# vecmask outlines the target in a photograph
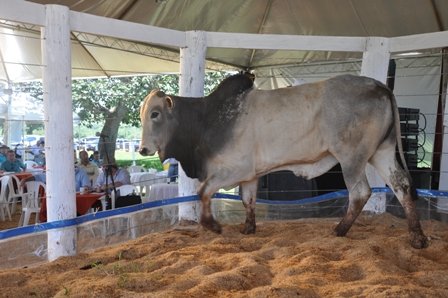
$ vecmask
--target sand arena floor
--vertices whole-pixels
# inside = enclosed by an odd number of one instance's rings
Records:
[[[335,237],[331,231],[339,219],[309,219],[289,221],[259,222],[256,235],[243,235],[238,232],[242,225],[225,225],[220,236],[204,230],[199,226],[179,227],[166,232],[151,234],[135,240],[73,257],[65,257],[53,262],[35,267],[0,271],[0,297],[256,297],[448,297],[448,224],[432,221],[422,221],[425,232],[431,239],[430,247],[422,250],[412,249],[408,242],[406,221],[387,214],[377,216],[360,216],[346,237]]]

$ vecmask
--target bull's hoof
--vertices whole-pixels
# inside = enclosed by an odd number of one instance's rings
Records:
[[[425,248],[429,246],[429,241],[427,237],[423,234],[417,233],[413,233],[415,234],[411,234],[411,246],[416,249],[421,249]]]
[[[334,234],[339,237],[344,237],[347,233],[349,229],[350,228],[348,228],[344,225],[338,224],[334,229]]]
[[[218,234],[221,234],[222,230],[221,224],[212,218],[201,218],[201,222],[200,222],[203,227],[209,230]]]
[[[251,234],[255,234],[256,230],[256,225],[254,224],[250,224],[246,223],[242,229],[240,231],[241,233],[246,235]]]
[[[178,225],[181,226],[193,226],[198,224],[197,221],[191,220],[182,219],[180,220]]]

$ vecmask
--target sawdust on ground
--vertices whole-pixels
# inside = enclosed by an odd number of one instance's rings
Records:
[[[243,235],[238,232],[242,225],[224,225],[222,234],[218,235],[204,230],[199,226],[181,227],[165,232],[151,234],[135,240],[73,257],[65,257],[53,262],[36,267],[0,271],[0,297],[228,297],[412,297],[448,297],[448,224],[434,221],[423,221],[424,232],[431,237],[431,245],[420,251],[409,246],[406,221],[387,214],[378,216],[362,215],[355,223],[346,237],[335,237],[331,232],[339,219],[308,219],[292,221],[260,222],[255,235]]]

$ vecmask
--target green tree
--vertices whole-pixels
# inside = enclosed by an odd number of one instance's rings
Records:
[[[101,122],[103,125],[100,134],[106,137],[100,139],[99,146],[100,154],[104,160],[107,156],[112,160],[114,159],[115,147],[119,127],[122,124],[140,127],[139,108],[141,103],[147,94],[153,89],[160,89],[169,94],[178,95],[179,91],[179,79],[178,75],[171,74],[169,75],[159,75],[86,79],[79,79],[73,80],[72,85],[73,109],[79,115],[81,123],[89,127]],[[42,84],[39,82],[29,82],[15,85],[15,90],[29,93],[35,98],[39,100],[43,100]],[[208,72],[205,77],[205,84],[204,89],[205,95],[209,93],[229,74],[225,72]]]
[[[139,124],[138,110],[140,103],[146,95],[149,90],[156,88],[157,84],[154,76],[140,76],[136,77],[129,77],[107,78],[75,80],[72,85],[72,92],[74,108],[84,125],[91,126],[97,122],[104,123],[100,134],[106,137],[100,138],[99,147],[100,154],[103,159],[109,159],[114,160],[115,146],[119,127],[121,123],[136,126]]]

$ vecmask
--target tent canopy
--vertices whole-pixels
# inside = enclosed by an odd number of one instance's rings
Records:
[[[44,4],[58,4],[67,6],[72,10],[131,22],[184,31],[199,30],[215,32],[330,36],[374,36],[391,37],[442,31],[446,30],[448,25],[448,1],[442,0],[423,1],[419,0],[340,0],[336,1],[320,0],[231,0],[224,1],[214,0],[124,0],[120,1],[110,0],[33,0],[29,2]],[[142,73],[179,72],[179,48],[162,48],[149,44],[133,42],[78,32],[72,32],[72,55],[73,77],[109,76]],[[265,50],[209,48],[207,52],[208,69],[227,69],[231,68],[254,70],[265,68],[279,68],[284,66],[319,63],[333,61],[360,60],[361,53],[349,52]],[[10,81],[37,79],[41,77],[40,27],[15,23],[8,21],[0,22],[0,79]]]

